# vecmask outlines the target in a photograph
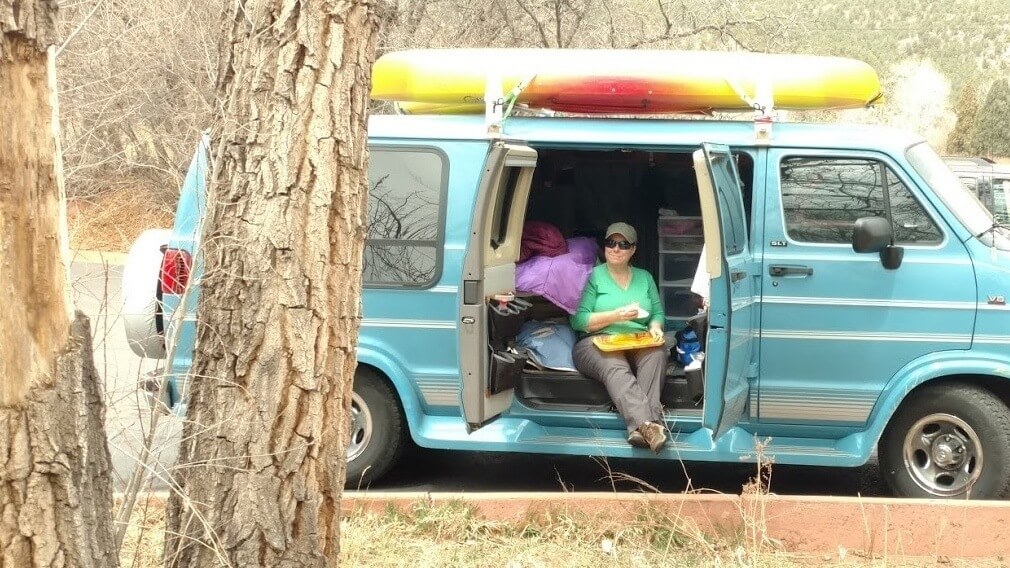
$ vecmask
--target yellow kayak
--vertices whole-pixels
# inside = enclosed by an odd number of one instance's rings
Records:
[[[679,113],[750,110],[765,92],[771,95],[776,109],[793,110],[863,108],[881,99],[880,80],[872,67],[862,61],[836,57],[738,52],[634,50],[481,49],[435,49],[392,52],[379,58],[374,64],[371,95],[374,100],[396,101],[403,110],[414,113],[483,113],[486,77],[491,70],[501,79],[503,92],[507,92],[523,81],[528,82],[515,102],[530,108],[582,113]]]

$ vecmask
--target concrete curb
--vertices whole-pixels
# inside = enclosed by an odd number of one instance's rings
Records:
[[[642,522],[643,517],[659,523],[681,522],[712,536],[753,534],[757,529],[788,552],[838,554],[840,549],[881,557],[996,557],[1010,554],[1010,542],[1006,537],[1010,522],[1010,503],[977,501],[962,502],[906,499],[670,494],[556,493],[484,493],[480,494],[345,492],[340,505],[347,516],[364,511],[380,514],[390,509],[408,510],[417,503],[441,504],[463,502],[475,508],[476,515],[487,520],[509,522],[523,522],[548,515],[586,516],[606,523]]]

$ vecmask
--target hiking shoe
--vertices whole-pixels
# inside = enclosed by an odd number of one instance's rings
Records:
[[[641,448],[645,449],[650,447],[648,443],[642,434],[639,430],[635,430],[629,434],[627,440],[630,445],[637,448]]]
[[[649,448],[655,453],[659,453],[660,449],[665,445],[667,438],[664,427],[658,423],[652,422],[648,422],[639,427],[638,431],[641,433]]]

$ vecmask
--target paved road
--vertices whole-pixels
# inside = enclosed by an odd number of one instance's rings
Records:
[[[678,492],[689,488],[738,493],[754,472],[754,466],[738,464],[684,464],[645,460],[612,460],[608,462],[582,457],[434,451],[413,448],[384,480],[372,486],[372,490],[413,491],[612,491],[649,491]],[[71,265],[75,305],[91,317],[95,335],[96,363],[101,374],[106,378],[107,420],[117,490],[121,490],[136,461],[149,416],[145,402],[136,387],[143,374],[156,368],[156,361],[141,361],[128,347],[119,315],[121,266],[78,261]],[[887,490],[880,481],[876,465],[871,464],[862,468],[850,469],[772,466],[771,489],[778,494],[887,495]],[[155,445],[161,466],[170,467],[176,458],[182,422],[177,416],[162,417]],[[164,489],[164,484],[155,480],[154,489]]]
[[[90,317],[95,347],[95,363],[100,375],[105,378],[107,411],[106,423],[114,472],[114,491],[122,490],[137,461],[150,417],[150,411],[137,386],[147,373],[157,368],[157,361],[140,359],[131,351],[126,340],[121,316],[121,287],[122,265],[95,262],[93,258],[86,261],[76,257],[70,267],[72,292],[75,306]],[[155,454],[153,463],[172,464],[176,458],[181,429],[181,420],[173,416],[162,416],[153,447]],[[167,488],[157,477],[165,472],[156,469],[153,489]]]
[[[464,453],[418,449],[414,448],[382,481],[371,485],[370,490],[395,491],[452,491],[475,492],[489,491],[506,492],[533,491],[598,491],[681,492],[687,490],[704,490],[737,494],[756,474],[755,464],[682,463],[653,460],[606,460],[583,457],[486,453]],[[849,469],[771,465],[770,490],[779,494],[853,496],[886,496],[891,494],[880,478],[876,463],[864,467]]]

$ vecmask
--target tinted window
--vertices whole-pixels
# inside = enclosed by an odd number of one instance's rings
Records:
[[[369,284],[397,284],[419,286],[433,283],[439,275],[440,251],[442,236],[441,215],[444,197],[445,165],[442,156],[432,151],[375,149],[370,152],[367,232],[364,256],[364,283]]]
[[[788,158],[781,163],[780,180],[787,233],[793,240],[816,243],[851,244],[854,221],[862,217],[885,217],[884,188],[888,189],[895,232],[895,241],[900,244],[935,244],[942,241],[941,233],[900,179],[881,162],[862,159],[814,158]]]

